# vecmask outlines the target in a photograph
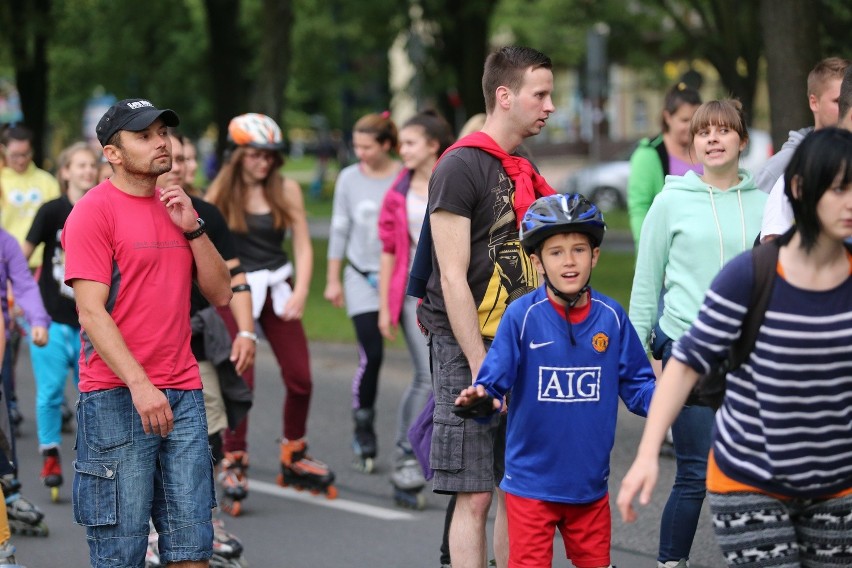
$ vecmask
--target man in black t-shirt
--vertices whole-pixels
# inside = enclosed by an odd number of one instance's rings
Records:
[[[519,243],[515,206],[515,185],[499,159],[478,147],[462,147],[448,151],[438,163],[429,183],[429,210],[433,243],[433,270],[417,317],[429,333],[436,406],[431,451],[431,465],[435,472],[433,487],[436,492],[457,494],[457,502],[449,533],[450,552],[453,568],[480,567],[486,565],[486,522],[494,488],[502,478],[501,446],[494,446],[499,419],[483,423],[462,420],[451,412],[458,392],[473,384],[508,301],[538,286],[537,274]],[[525,138],[538,134],[555,108],[552,102],[553,78],[550,59],[534,49],[507,46],[491,54],[485,62],[483,85],[487,118],[482,130],[505,154],[513,155]],[[498,491],[498,511],[495,524],[494,549],[498,567],[508,565],[508,538],[503,497]]]

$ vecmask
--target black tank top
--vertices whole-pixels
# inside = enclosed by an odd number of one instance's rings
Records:
[[[274,270],[286,264],[290,260],[282,248],[287,230],[274,228],[273,218],[271,213],[265,214],[246,214],[248,233],[233,233],[239,259],[243,268],[248,272],[266,269]]]

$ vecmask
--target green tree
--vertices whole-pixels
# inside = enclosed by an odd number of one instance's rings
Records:
[[[53,20],[51,10],[51,0],[9,0],[0,3],[0,35],[6,36],[25,122],[33,130],[34,136],[33,150],[35,163],[41,165],[44,155],[44,140],[48,99],[48,73],[47,50],[52,31]]]
[[[787,139],[789,131],[813,124],[813,117],[808,106],[806,96],[806,80],[808,73],[820,56],[818,37],[818,24],[814,5],[796,0],[760,0],[760,15],[763,40],[766,47],[767,79],[769,91],[773,146],[779,149]]]
[[[149,97],[157,106],[173,108],[181,118],[181,130],[196,135],[206,126],[210,112],[210,82],[202,71],[202,63],[207,51],[206,37],[202,29],[203,15],[197,0],[183,2],[146,4],[144,9],[128,10],[127,5],[106,0],[54,0],[56,26],[49,51],[50,101],[49,114],[56,141],[64,144],[80,135],[81,118],[86,101],[96,92],[111,93],[119,99],[131,97]]]

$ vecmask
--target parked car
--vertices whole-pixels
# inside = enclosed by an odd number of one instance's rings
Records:
[[[596,164],[580,169],[572,175],[557,189],[563,193],[579,193],[589,198],[604,212],[627,207],[627,186],[630,173],[630,157],[635,147],[634,146],[613,160]],[[759,171],[773,153],[771,137],[767,132],[760,130],[749,130],[750,141],[740,158],[741,166],[755,174]]]

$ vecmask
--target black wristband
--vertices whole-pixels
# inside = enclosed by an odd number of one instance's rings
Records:
[[[242,273],[245,273],[245,269],[240,265],[238,265],[230,269],[230,274],[232,277]]]
[[[247,284],[239,284],[232,287],[232,292],[236,293],[241,292],[250,292],[251,290],[250,286]]]
[[[197,238],[206,233],[206,225],[202,218],[198,218],[197,221],[199,226],[196,230],[189,232],[183,232],[184,235],[187,240],[193,240]]]

